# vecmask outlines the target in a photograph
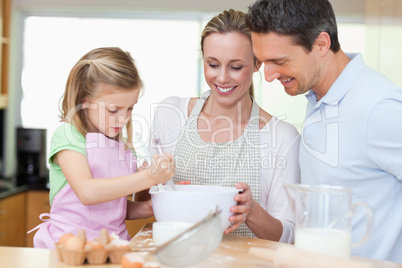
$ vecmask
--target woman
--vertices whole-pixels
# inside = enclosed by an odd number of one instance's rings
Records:
[[[234,214],[229,219],[233,224],[224,232],[251,236],[289,243],[293,243],[294,218],[282,183],[299,183],[298,151],[299,147],[299,134],[293,126],[272,116],[258,106],[253,97],[253,73],[258,71],[261,64],[253,55],[250,31],[247,26],[245,12],[231,10],[223,12],[209,21],[202,32],[201,47],[203,55],[205,79],[211,90],[206,92],[199,98],[185,98],[171,97],[161,102],[156,111],[151,135],[157,135],[165,152],[174,152],[176,167],[174,182],[189,181],[193,184],[229,186],[244,190],[235,197],[238,204],[230,209]]]

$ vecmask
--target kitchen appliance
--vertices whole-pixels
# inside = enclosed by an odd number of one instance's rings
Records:
[[[45,188],[48,181],[48,170],[46,164],[46,129],[18,128],[17,129],[17,185],[27,185],[31,188]]]

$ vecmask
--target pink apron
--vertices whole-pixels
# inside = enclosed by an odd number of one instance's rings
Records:
[[[40,219],[45,221],[29,232],[31,232],[39,228],[34,237],[34,248],[54,248],[56,243],[64,233],[70,233],[76,234],[81,229],[86,230],[87,240],[92,240],[99,236],[99,231],[103,228],[107,228],[109,233],[113,232],[122,239],[131,240],[126,228],[125,221],[127,211],[127,197],[123,197],[115,200],[93,205],[83,205],[78,198],[68,183],[56,195],[53,200],[50,213],[45,213],[40,215]],[[86,149],[88,162],[94,179],[99,178],[108,178],[126,175],[136,172],[136,159],[131,150],[124,150],[124,144],[111,140],[99,133],[88,133],[86,136]],[[42,217],[49,217],[45,219]]]

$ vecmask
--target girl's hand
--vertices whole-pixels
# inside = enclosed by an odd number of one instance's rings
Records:
[[[233,224],[226,229],[224,233],[229,233],[235,230],[245,221],[247,225],[247,220],[254,210],[254,206],[256,202],[252,198],[251,191],[249,185],[245,183],[241,182],[235,185],[237,189],[243,189],[243,191],[235,196],[235,200],[239,203],[237,205],[232,207],[230,211],[235,214],[230,217],[229,219]]]
[[[163,155],[156,155],[152,157],[152,162],[149,168],[145,169],[147,170],[150,177],[154,182],[154,184],[164,183],[171,179],[174,175],[175,171],[175,164],[173,159],[173,155],[171,154],[164,153]]]
[[[149,165],[148,161],[144,161],[137,169],[137,172],[140,171],[147,169],[149,166]]]

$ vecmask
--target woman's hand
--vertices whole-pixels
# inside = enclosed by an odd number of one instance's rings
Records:
[[[239,203],[237,205],[232,207],[230,211],[235,214],[230,217],[229,219],[233,224],[226,229],[224,233],[229,233],[235,230],[245,221],[247,225],[247,220],[253,212],[256,201],[252,199],[251,191],[249,185],[245,183],[241,182],[235,185],[237,189],[242,189],[243,191],[235,196],[235,200]]]
[[[180,181],[175,184],[179,185],[187,185],[191,184],[191,181],[189,180],[185,180],[187,181]]]
[[[129,220],[148,218],[154,215],[153,213],[152,202],[151,200],[146,201],[142,202],[134,202],[130,200],[127,200],[127,212],[126,219]]]
[[[164,183],[171,179],[174,175],[175,171],[175,163],[173,159],[173,155],[171,154],[164,153],[163,155],[156,155],[152,157],[152,161],[150,166],[146,170],[148,173],[150,177],[154,182],[154,184]]]

